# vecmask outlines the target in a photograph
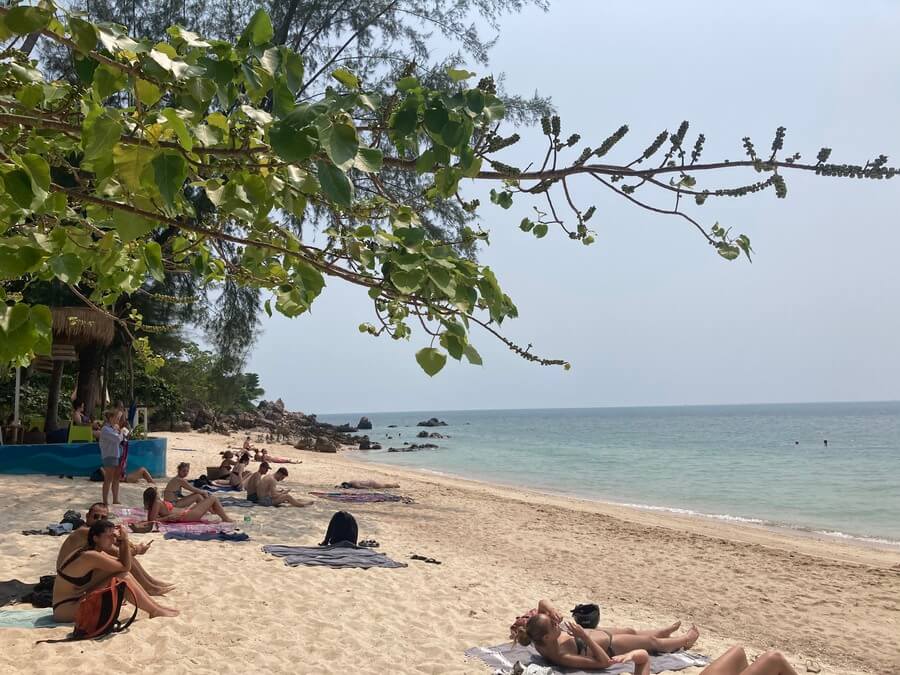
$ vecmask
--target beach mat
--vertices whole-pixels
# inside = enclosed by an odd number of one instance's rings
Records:
[[[610,674],[633,673],[634,663],[614,664],[605,669],[588,671],[552,666],[531,646],[525,647],[508,643],[490,647],[474,647],[465,651],[466,656],[478,658],[487,665],[503,673],[509,673],[517,661],[527,667],[532,665],[541,669],[541,674],[592,675],[598,673]],[[706,666],[709,662],[709,658],[696,652],[682,651],[651,657],[651,672],[675,671],[695,666]]]
[[[340,542],[334,545],[318,547],[309,547],[274,545],[267,545],[262,547],[263,551],[272,555],[284,558],[285,564],[289,566],[325,566],[335,568],[360,568],[367,569],[372,567],[393,568],[407,567],[406,563],[400,563],[389,558],[384,554],[369,549],[356,546],[348,542]]]
[[[229,486],[205,485],[200,488],[210,493],[231,492],[237,492],[241,491],[240,488]]]
[[[7,628],[23,629],[44,628],[50,628],[62,625],[70,625],[57,623],[53,618],[53,612],[52,608],[42,608],[40,609],[0,609],[0,629]]]
[[[413,503],[412,498],[393,494],[374,492],[319,492],[315,491],[308,494],[333,501],[349,503],[361,503],[394,502]]]
[[[193,532],[171,531],[164,534],[164,539],[170,540],[195,541],[220,541],[237,542],[250,541],[249,535],[243,532],[205,532],[199,533]]]
[[[246,499],[231,497],[222,497],[218,499],[223,507],[243,507],[243,508],[256,506],[257,504]]]

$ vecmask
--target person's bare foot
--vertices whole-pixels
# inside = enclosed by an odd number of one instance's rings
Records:
[[[681,625],[682,621],[677,621],[665,629],[660,630],[657,634],[658,637],[670,637]]]
[[[221,520],[223,522],[231,523],[235,522],[234,520],[228,517],[222,517]]]
[[[160,606],[158,610],[150,613],[150,618],[165,617],[175,617],[179,615],[179,610]]]
[[[682,648],[688,649],[694,645],[700,635],[699,630],[696,625],[692,625],[692,627],[684,634],[684,638],[685,642]]]

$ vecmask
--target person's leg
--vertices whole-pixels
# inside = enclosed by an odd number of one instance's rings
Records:
[[[204,495],[192,493],[181,498],[174,503],[175,506],[181,508],[187,508],[204,500],[205,499]]]
[[[153,579],[145,570],[137,559],[132,559],[131,573],[145,591],[151,596],[155,596],[162,595],[172,589],[175,585],[169,585],[160,583]]]
[[[665,628],[645,630],[636,631],[632,631],[634,634],[658,637],[670,637],[681,625],[681,621],[678,621]]]
[[[619,654],[636,649],[645,649],[651,653],[667,653],[688,648],[694,644],[700,635],[695,625],[690,630],[678,637],[659,637],[643,635],[613,635],[611,642],[611,647],[614,654]]]
[[[171,617],[178,616],[179,611],[173,608],[168,608],[158,604],[152,599],[137,581],[131,573],[125,573],[117,576],[128,581],[128,589],[126,592],[126,599],[138,608],[147,612],[151,618],[162,617]]]
[[[739,675],[744,673],[748,666],[746,655],[742,647],[735,645],[714,661],[706,668],[702,671],[700,675]]]
[[[121,473],[119,467],[112,468],[111,483],[113,504],[120,504],[119,497],[119,485]]]
[[[108,504],[109,502],[109,493],[114,473],[118,473],[118,467],[107,467],[103,466],[101,470],[103,476],[102,497],[103,503]]]
[[[147,483],[154,484],[155,482],[147,469],[142,466],[138,471],[142,479],[146,481]]]
[[[796,671],[782,654],[776,651],[770,651],[757,658],[756,661],[743,671],[742,675],[797,675]]]
[[[283,503],[286,503],[296,507],[303,507],[308,506],[314,503],[314,500],[298,500],[286,493],[279,493],[273,498],[273,502],[276,506]]]
[[[200,521],[205,514],[212,512],[220,517],[223,522],[233,522],[227,515],[218,500],[214,495],[206,498],[189,509],[186,514],[185,520],[192,521]]]

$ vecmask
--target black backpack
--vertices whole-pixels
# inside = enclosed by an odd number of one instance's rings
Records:
[[[356,520],[353,515],[345,511],[339,511],[333,515],[328,526],[325,538],[320,545],[325,546],[335,544],[339,542],[346,541],[356,545],[358,540],[358,526]]]
[[[572,615],[576,623],[585,628],[592,629],[596,628],[599,623],[600,613],[600,609],[598,605],[594,604],[578,604],[572,611]]]

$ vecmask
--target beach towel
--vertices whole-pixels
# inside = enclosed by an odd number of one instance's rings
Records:
[[[223,507],[252,507],[258,505],[246,499],[232,497],[222,497],[218,499]]]
[[[223,541],[238,542],[247,541],[250,539],[249,535],[243,532],[205,532],[201,533],[177,531],[171,531],[164,534],[164,539],[200,541]]]
[[[262,547],[262,551],[278,557],[283,557],[286,565],[291,566],[325,566],[335,568],[360,568],[367,569],[373,567],[392,568],[407,567],[407,565],[393,560],[381,553],[369,549],[356,546],[346,541],[328,546],[318,547],[284,546],[280,545],[267,545]]]
[[[53,612],[52,608],[42,608],[40,609],[0,609],[0,629],[5,628],[30,629],[37,628],[51,628],[60,625],[67,625],[58,623],[53,618]]]
[[[33,592],[35,584],[22,582],[17,579],[0,582],[0,606],[22,602],[24,597]]]
[[[220,486],[212,484],[208,484],[203,486],[202,485],[202,489],[210,493],[227,492],[236,492],[240,491],[240,488],[229,486]]]
[[[413,499],[406,496],[374,492],[314,492],[308,493],[314,496],[334,501],[342,502],[363,503],[388,502],[394,502],[413,503]]]
[[[234,523],[206,520],[197,522],[156,522],[157,530],[162,533],[173,532],[210,533],[223,532],[232,532],[234,528]],[[147,521],[147,513],[144,508],[113,506],[112,511],[123,523],[134,523]]]
[[[550,674],[580,675],[634,673],[634,663],[614,664],[607,669],[587,671],[552,666],[531,646],[525,647],[507,642],[493,647],[474,647],[465,651],[466,656],[478,658],[486,664],[502,673],[511,673],[516,661],[527,667],[533,666],[548,669],[542,672]],[[651,657],[651,672],[675,671],[694,666],[702,667],[709,664],[709,658],[696,652],[681,651]]]

